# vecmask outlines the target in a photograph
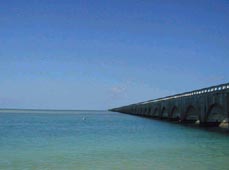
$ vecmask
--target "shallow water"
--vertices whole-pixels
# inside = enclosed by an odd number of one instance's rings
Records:
[[[52,170],[68,170],[126,170],[184,170],[182,169],[191,170],[195,169],[202,170],[229,170],[229,136],[224,134],[217,133],[160,121],[111,112],[99,111],[19,111],[7,111],[7,113],[3,111],[0,115],[0,170]]]

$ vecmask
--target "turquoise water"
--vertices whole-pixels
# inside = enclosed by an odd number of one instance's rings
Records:
[[[185,170],[191,170],[195,169],[202,170],[229,170],[229,136],[227,135],[183,126],[175,124],[111,112],[99,111],[41,111],[43,112],[35,111],[11,111],[3,112],[0,115],[0,170],[84,170]]]

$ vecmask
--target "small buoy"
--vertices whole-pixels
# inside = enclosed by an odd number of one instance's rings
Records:
[[[83,120],[86,120],[85,116],[84,118],[83,116]]]

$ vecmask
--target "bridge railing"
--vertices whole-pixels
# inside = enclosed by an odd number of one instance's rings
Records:
[[[136,106],[141,105],[148,104],[156,102],[163,101],[167,100],[180,98],[185,97],[193,96],[198,95],[209,93],[213,93],[218,91],[219,93],[219,91],[228,90],[229,88],[229,83],[225,83],[227,84],[222,84],[218,85],[205,88],[199,89],[200,90],[195,90],[188,92],[178,94],[164,97],[160,98],[147,101],[133,104],[117,108],[115,109],[123,109],[127,108],[131,106]]]
[[[229,89],[229,83],[225,83],[227,84],[222,84],[201,89],[192,91],[179,94],[169,96],[156,99],[147,101],[146,102],[138,103],[139,104],[146,104],[155,102],[168,100],[178,98],[191,96],[204,94],[207,93],[212,93],[218,91],[222,91],[228,89]]]

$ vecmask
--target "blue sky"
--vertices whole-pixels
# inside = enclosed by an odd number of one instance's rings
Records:
[[[5,108],[67,109],[105,109],[155,98],[227,82],[229,82],[229,0],[200,0],[196,1],[170,0],[86,0],[79,1],[75,0],[16,0],[10,1],[0,0],[0,107]]]

